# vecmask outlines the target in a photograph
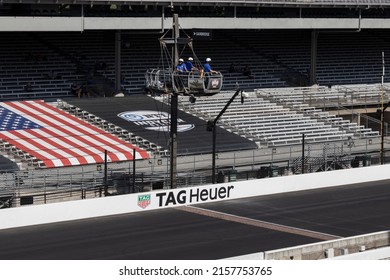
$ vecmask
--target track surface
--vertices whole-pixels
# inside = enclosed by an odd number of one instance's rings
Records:
[[[21,228],[0,230],[0,259],[161,259],[218,259],[332,239],[385,230],[390,229],[390,180],[373,183],[273,195],[198,205],[194,207],[185,207],[128,214]]]

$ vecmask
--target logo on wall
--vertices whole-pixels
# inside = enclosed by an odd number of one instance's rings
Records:
[[[149,194],[147,195],[139,195],[138,198],[138,206],[144,209],[149,205],[150,205],[151,201],[151,195]]]
[[[212,78],[211,83],[212,88],[219,88],[220,81],[217,79],[213,79]]]
[[[119,117],[135,124],[149,130],[160,131],[169,131],[170,121],[170,114],[166,112],[155,111],[147,110],[140,110],[138,111],[128,111],[118,114]],[[193,124],[189,124],[179,118],[177,119],[178,124],[177,131],[180,132],[185,132],[191,130],[196,126]]]
[[[212,40],[212,30],[200,29],[193,29],[192,32],[192,38],[195,40]]]

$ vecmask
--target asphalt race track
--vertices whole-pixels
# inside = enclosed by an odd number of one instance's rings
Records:
[[[265,196],[198,205],[194,207],[186,207],[130,214],[12,229],[0,230],[0,259],[21,259],[25,260],[40,259],[73,260],[85,259],[89,260],[100,259],[148,259],[152,260],[199,259],[218,259],[315,242],[330,239],[386,230],[390,229],[390,180],[372,183]],[[308,230],[315,235],[307,234]]]

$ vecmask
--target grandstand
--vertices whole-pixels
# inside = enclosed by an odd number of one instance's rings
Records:
[[[218,170],[224,171],[239,170],[237,178],[257,177],[259,168],[279,165],[278,175],[298,173],[298,166],[308,165],[307,170],[323,170],[329,161],[322,158],[333,157],[330,161],[342,168],[352,167],[354,158],[373,156],[373,163],[378,158],[381,130],[387,137],[387,122],[383,123],[383,130],[377,112],[388,100],[387,68],[383,70],[382,55],[389,48],[390,38],[384,26],[390,16],[387,1],[311,1],[218,1],[112,1],[108,4],[94,1],[60,1],[56,4],[42,2],[20,1],[16,3],[4,0],[0,7],[0,37],[2,44],[0,51],[0,100],[3,108],[42,99],[47,108],[88,127],[96,132],[87,135],[108,135],[129,149],[134,148],[142,154],[137,161],[137,171],[150,179],[144,181],[138,189],[169,187],[168,169],[169,149],[169,131],[152,132],[118,119],[115,109],[129,107],[133,112],[142,108],[168,113],[170,104],[169,96],[157,95],[146,96],[144,75],[147,68],[158,66],[161,54],[158,38],[170,27],[172,14],[177,13],[180,18],[182,34],[192,36],[194,30],[211,30],[209,39],[194,37],[194,48],[199,59],[212,58],[212,66],[224,75],[222,92],[214,96],[197,97],[196,102],[190,102],[187,96],[180,96],[179,109],[184,121],[196,124],[196,135],[179,137],[179,156],[181,161],[179,186],[210,182],[210,165],[207,159],[211,152],[211,135],[206,132],[207,121],[214,119],[231,97],[237,87],[245,92],[244,104],[234,101],[217,124],[219,128],[217,142]],[[8,170],[13,174],[10,181],[23,177],[23,187],[29,188],[43,182],[30,177],[55,177],[53,185],[64,187],[71,185],[83,189],[85,183],[69,179],[69,172],[92,172],[87,185],[100,190],[106,183],[114,184],[115,173],[129,175],[133,157],[127,151],[109,159],[109,168],[116,171],[107,175],[95,171],[105,163],[102,146],[93,155],[73,151],[64,152],[50,146],[37,149],[16,143],[27,138],[13,139],[2,137],[2,155],[7,162],[15,163]],[[79,100],[71,91],[71,84],[82,85],[86,94]],[[302,145],[309,149],[306,156],[316,158],[316,169],[302,154]],[[77,143],[73,149],[97,149],[96,144]],[[243,75],[243,70],[247,65],[251,70],[252,76]],[[125,95],[121,101],[113,101],[118,92]],[[185,58],[191,55],[190,50],[184,50],[180,55]],[[36,114],[22,113],[25,118],[37,118]],[[50,157],[38,155],[37,150],[44,150]],[[32,91],[26,91],[24,87],[30,82]],[[325,152],[333,144],[334,152]],[[11,181],[8,185],[22,187]],[[194,180],[182,179],[189,175]]]
[[[115,92],[115,34],[111,31],[87,31],[82,33],[62,32],[55,34],[42,32],[24,33],[0,33],[3,44],[1,58],[3,74],[1,78],[1,101],[10,100],[40,98],[62,98],[71,96],[70,86],[73,82],[88,85],[95,95],[110,96]],[[246,30],[245,33],[235,30],[221,31],[215,30],[211,41],[195,41],[194,43],[198,57],[203,60],[209,56],[213,58],[213,67],[221,71],[225,78],[223,90],[233,90],[238,83],[242,89],[268,88],[292,86],[308,86],[310,81],[310,31],[293,30],[289,31],[260,31]],[[389,39],[384,31],[352,33],[320,33],[318,41],[317,73],[316,80],[319,85],[329,86],[347,84],[380,83],[382,72],[381,52],[389,47]],[[157,32],[146,33],[133,31],[122,35],[124,41],[121,53],[121,90],[128,94],[142,93],[145,85],[144,74],[147,68],[159,64],[160,50],[157,38],[161,35]],[[245,66],[249,66],[252,72],[253,78],[243,75],[242,70]],[[28,82],[32,82],[33,92],[25,92],[24,87]],[[48,76],[52,70],[61,78],[51,80]],[[235,71],[229,73],[229,68],[233,63]],[[107,67],[103,69],[98,66],[104,62]],[[192,54],[184,52],[183,58]],[[368,42],[363,44],[358,42]]]
[[[302,139],[302,134],[306,134],[306,141],[309,143],[314,142],[341,141],[346,140],[351,137],[379,137],[378,131],[374,132],[369,128],[365,128],[352,123],[339,117],[332,115],[325,111],[311,107],[306,103],[298,100],[303,95],[295,89],[290,89],[290,91],[282,92],[278,89],[273,92],[281,95],[277,96],[268,90],[261,92],[261,89],[257,91],[258,95],[247,95],[245,104],[234,103],[227,113],[225,113],[221,120],[222,127],[242,134],[255,141],[259,141],[258,146],[276,146],[300,144]],[[202,117],[213,119],[219,113],[220,109],[227,101],[228,94],[203,99],[195,104],[192,104],[183,97],[182,104],[183,108],[187,109]],[[290,98],[295,101],[286,102],[285,98]],[[276,97],[278,102],[272,102]]]
[[[359,167],[388,162],[388,114],[385,110],[390,103],[388,78],[390,71],[388,66],[390,0],[307,0],[303,1],[281,0],[193,0],[126,0],[101,1],[97,0],[19,0],[1,0],[0,8],[0,209],[35,204],[43,204],[165,189],[212,184],[214,175],[219,183]],[[186,131],[178,133],[175,179],[171,177],[170,124],[171,95],[145,91],[145,71],[161,63],[161,50],[158,39],[171,27],[174,13],[179,15],[181,35],[192,37],[197,58],[201,61],[212,57],[212,68],[221,72],[224,78],[222,91],[215,95],[194,96],[179,95],[179,121]],[[215,119],[239,91],[243,97],[243,102],[233,101],[217,122],[215,144],[208,124]],[[81,86],[84,94],[79,99],[71,89],[72,83]],[[185,59],[194,54],[188,48],[179,55]],[[210,35],[204,38],[195,35],[200,30]],[[247,66],[252,75],[242,73]],[[217,174],[212,174],[213,166]]]

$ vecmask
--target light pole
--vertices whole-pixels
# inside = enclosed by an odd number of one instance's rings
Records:
[[[385,105],[383,105],[380,111],[380,123],[381,127],[380,136],[380,162],[382,166],[384,163],[384,136],[385,132],[384,117],[385,110],[390,106],[390,102],[389,102]]]
[[[301,173],[304,174],[305,172],[305,135],[303,132],[302,137],[302,162]]]
[[[170,103],[170,112],[171,116],[170,127],[170,188],[176,188],[177,184],[177,143],[178,111],[178,90],[174,84],[175,78],[175,71],[173,71],[172,80],[173,84]],[[165,44],[173,44],[172,51],[172,68],[174,69],[178,62],[179,58],[178,44],[187,44],[192,40],[189,38],[180,38],[178,14],[173,14],[173,18],[172,39],[165,39],[161,41]]]
[[[218,115],[214,120],[209,120],[207,123],[207,130],[213,132],[213,136],[212,141],[213,144],[212,149],[212,183],[215,184],[216,170],[215,171],[216,167],[215,161],[216,157],[216,124],[221,116],[223,115],[226,110],[230,105],[238,94],[241,92],[241,102],[243,105],[243,97],[242,92],[239,88],[237,90],[231,98]]]
[[[107,165],[108,159],[108,151],[106,150],[104,150],[104,194],[105,196],[109,195],[108,190],[108,163]]]
[[[385,67],[384,52],[382,52],[382,68],[381,87],[381,101],[380,120],[380,162],[382,166],[384,163],[384,113],[387,108],[390,104],[390,102],[385,105],[384,104],[384,85]]]

